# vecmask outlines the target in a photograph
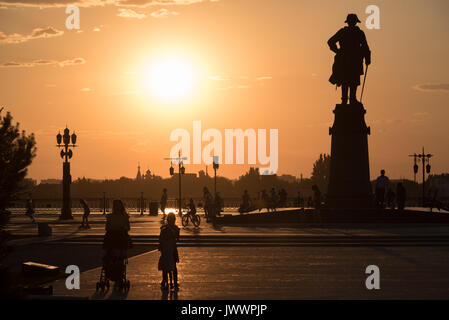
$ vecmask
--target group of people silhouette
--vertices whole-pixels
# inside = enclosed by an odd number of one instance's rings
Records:
[[[248,212],[256,210],[261,211],[264,207],[269,212],[276,212],[276,208],[283,207],[287,206],[287,193],[285,189],[281,188],[279,192],[276,192],[274,186],[268,194],[265,188],[261,191],[260,191],[255,199],[251,199],[247,189],[245,189],[241,199],[242,199],[241,204],[238,211],[242,214]]]
[[[106,215],[106,230],[103,242],[104,255],[103,258],[103,267],[108,278],[115,279],[118,284],[126,278],[127,250],[132,247],[132,241],[129,234],[130,228],[130,217],[122,201],[117,199],[113,201],[113,206],[111,214]],[[167,214],[166,222],[161,226],[160,230],[158,250],[160,251],[160,258],[158,264],[158,270],[162,271],[161,290],[178,290],[179,286],[177,268],[176,264],[179,262],[179,256],[177,248],[177,243],[179,240],[180,230],[176,223],[176,218],[173,212]]]
[[[385,171],[383,168],[380,172],[380,176],[376,179],[375,194],[375,201],[376,207],[381,209],[388,208],[394,210],[397,204],[398,212],[403,212],[405,207],[406,196],[406,190],[404,186],[401,182],[398,182],[396,186],[396,192],[393,191],[389,178],[385,175]]]

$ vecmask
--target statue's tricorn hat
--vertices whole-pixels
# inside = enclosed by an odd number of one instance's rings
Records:
[[[355,22],[357,23],[361,23],[361,22],[358,18],[356,14],[351,13],[350,15],[349,13],[346,19],[345,23]]]

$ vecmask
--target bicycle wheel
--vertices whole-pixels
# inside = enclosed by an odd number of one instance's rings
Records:
[[[185,227],[188,225],[189,219],[188,215],[186,214],[182,216],[182,225]]]
[[[200,217],[198,215],[194,215],[192,218],[192,222],[196,228],[197,227],[200,225]]]

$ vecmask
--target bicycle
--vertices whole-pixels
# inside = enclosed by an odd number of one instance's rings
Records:
[[[182,224],[185,228],[189,223],[189,219],[195,227],[197,227],[199,226],[201,221],[200,217],[196,214],[193,214],[187,213],[182,216]]]

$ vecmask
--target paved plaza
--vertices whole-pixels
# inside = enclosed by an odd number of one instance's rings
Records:
[[[129,252],[128,277],[131,282],[131,290],[125,295],[111,290],[103,294],[95,292],[95,285],[100,276],[102,251],[101,243],[104,232],[104,216],[98,213],[91,214],[91,229],[80,229],[81,214],[75,213],[75,221],[58,221],[56,214],[44,213],[36,215],[37,222],[48,222],[53,230],[53,236],[46,238],[37,237],[37,226],[22,214],[15,213],[8,228],[16,237],[10,242],[14,247],[14,252],[6,259],[9,264],[19,266],[22,262],[30,260],[59,266],[63,272],[68,264],[79,265],[81,272],[81,290],[66,290],[64,277],[53,282],[55,296],[78,297],[93,299],[331,299],[392,299],[396,298],[423,299],[432,298],[449,299],[449,277],[447,270],[449,263],[449,225],[417,224],[274,225],[270,226],[215,226],[203,220],[199,228],[181,226],[181,240],[179,244],[180,262],[178,266],[181,289],[177,293],[167,294],[160,291],[161,274],[157,269],[158,258],[157,241],[162,218],[131,214],[131,234],[135,245]],[[366,275],[365,270],[368,265],[377,265],[380,269],[380,290],[367,290],[365,286]]]

